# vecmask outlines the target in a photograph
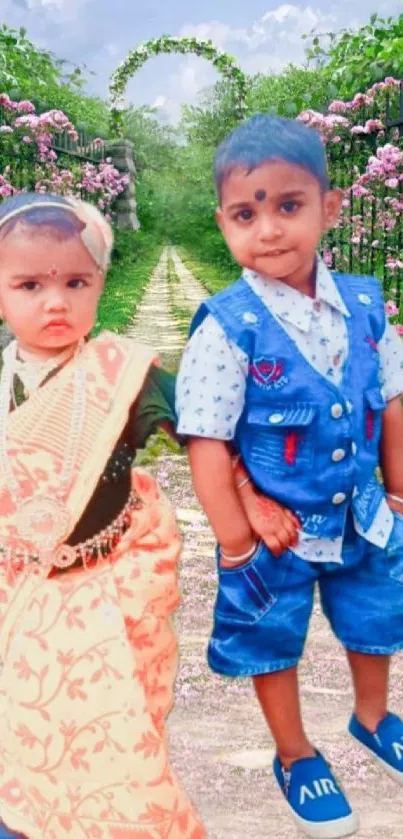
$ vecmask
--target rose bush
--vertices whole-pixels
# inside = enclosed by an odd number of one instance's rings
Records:
[[[379,273],[384,282],[388,304],[388,314],[396,322],[401,306],[401,287],[403,280],[403,237],[402,233],[403,189],[403,149],[397,128],[388,128],[387,120],[397,102],[401,82],[388,76],[384,81],[376,83],[365,93],[357,93],[351,101],[336,100],[330,104],[327,115],[308,109],[299,114],[298,119],[318,130],[327,146],[330,176],[338,186],[341,177],[344,195],[342,211],[336,232],[328,237],[324,253],[325,261],[329,266],[348,271],[352,264],[358,272]],[[348,169],[349,160],[354,164]]]
[[[59,110],[53,110],[37,115],[34,105],[28,101],[13,101],[5,92],[0,97],[0,105],[3,124],[0,125],[0,199],[30,188],[40,192],[49,192],[83,198],[94,203],[109,216],[115,198],[123,192],[128,182],[128,177],[119,173],[109,158],[96,164],[68,156],[64,151],[55,151],[54,142],[59,135],[66,136],[76,144],[79,138],[76,129],[63,112]],[[103,140],[92,141],[92,147],[103,145]],[[83,151],[85,156],[85,151],[77,147],[77,152]]]

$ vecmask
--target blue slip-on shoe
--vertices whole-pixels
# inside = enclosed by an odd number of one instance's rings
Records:
[[[315,757],[304,758],[293,763],[289,771],[285,770],[276,756],[273,765],[275,776],[290,809],[296,823],[305,835],[314,839],[338,839],[354,834],[358,828],[358,819],[352,810],[329,766],[318,751]]]
[[[349,733],[369,752],[372,757],[375,757],[389,775],[400,784],[403,785],[403,720],[396,715],[388,713],[384,719],[379,723],[375,733],[371,732],[360,723],[355,714],[352,717],[349,726]]]

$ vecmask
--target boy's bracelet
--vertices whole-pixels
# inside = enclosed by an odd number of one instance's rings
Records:
[[[234,485],[237,490],[238,490],[249,483],[251,479],[241,461],[241,455],[236,455],[232,460],[232,466],[234,474],[235,480],[240,477],[240,482]]]
[[[394,501],[403,505],[403,497],[390,493],[386,493],[387,498],[388,498],[393,501]]]
[[[244,478],[240,483],[236,485],[236,489],[238,490],[245,486],[246,485],[251,481],[250,477],[246,477],[248,478]]]
[[[257,548],[257,543],[255,542],[252,548],[245,553],[241,555],[235,556],[229,556],[223,553],[221,554],[221,558],[228,562],[236,564],[247,560],[251,558],[255,552]]]

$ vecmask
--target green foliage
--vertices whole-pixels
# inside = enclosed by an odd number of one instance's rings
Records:
[[[174,441],[171,437],[162,430],[158,430],[155,435],[152,435],[147,442],[146,448],[138,452],[135,461],[136,465],[144,467],[150,466],[158,459],[174,454],[184,456],[186,455],[186,450],[180,448],[179,444]]]
[[[262,112],[269,112],[292,118],[305,109],[324,111],[337,94],[338,90],[323,70],[289,64],[281,74],[256,75],[247,79],[246,92],[246,115]],[[196,143],[206,146],[216,147],[229,132],[235,127],[239,120],[234,110],[230,89],[226,81],[220,81],[210,90],[204,93],[199,104],[184,107],[181,126],[189,143]]]
[[[153,234],[142,231],[135,232],[129,231],[116,231],[111,266],[107,275],[105,293],[101,299],[97,322],[94,329],[94,335],[104,328],[119,333],[123,333],[129,325],[142,298],[151,274],[159,259],[161,251],[161,246]]]
[[[197,143],[207,147],[216,147],[223,139],[239,122],[239,116],[234,106],[233,91],[226,80],[220,80],[210,89],[201,94],[197,105],[186,106],[182,107],[182,116],[181,127],[188,143]],[[252,80],[247,78],[245,89],[247,98],[246,100],[245,117],[250,113],[250,95]]]
[[[214,294],[220,291],[234,281],[240,276],[241,270],[239,266],[233,259],[221,237],[221,247],[219,241],[211,237],[210,244],[210,248],[205,249],[203,240],[203,246],[198,248],[187,248],[179,247],[178,252],[184,264],[205,287],[210,294]]]
[[[255,75],[251,81],[248,97],[248,109],[250,113],[269,112],[291,118],[296,117],[302,110],[311,109],[323,112],[338,93],[337,89],[322,70],[290,64],[279,75]]]
[[[130,139],[134,145],[134,155],[137,174],[140,175],[146,169],[158,173],[162,167],[168,168],[174,164],[177,152],[178,130],[170,126],[161,124],[155,117],[155,112],[149,108],[144,107],[136,110],[132,108],[125,113],[124,132],[125,138]]]
[[[47,85],[55,85],[61,78],[61,68],[57,66],[51,54],[34,46],[28,39],[24,29],[14,30],[3,24],[0,27],[0,87],[9,93],[15,88],[18,88],[18,93],[23,93],[21,88],[25,84],[33,90],[35,85],[37,91]],[[27,94],[25,98],[30,98]]]
[[[336,88],[338,97],[345,99],[353,97],[356,92],[367,89],[373,84],[388,76],[403,78],[403,13],[397,17],[385,19],[373,14],[369,23],[357,30],[346,29],[338,33],[314,38],[312,47],[307,50],[307,55],[311,62],[324,69],[327,78]]]
[[[237,65],[234,58],[216,48],[210,39],[206,41],[195,38],[176,38],[168,35],[164,35],[159,38],[145,42],[130,52],[125,60],[118,67],[111,79],[110,88],[110,96],[112,103],[112,130],[123,134],[124,124],[124,117],[120,109],[127,84],[130,79],[145,63],[150,57],[165,54],[175,53],[184,54],[194,54],[209,60],[217,70],[230,84],[232,91],[232,106],[239,120],[246,112],[246,80],[244,74]]]
[[[165,229],[165,218],[171,215],[169,206],[170,196],[175,190],[174,173],[176,172],[178,157],[180,150],[178,146],[178,131],[171,127],[162,124],[156,119],[152,110],[147,108],[136,110],[132,109],[125,113],[125,136],[132,141],[136,173],[136,198],[138,205],[138,214],[142,229],[155,231],[163,242],[168,238]]]

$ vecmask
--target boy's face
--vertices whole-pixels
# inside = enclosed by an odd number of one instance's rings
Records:
[[[217,212],[217,220],[228,246],[235,258],[241,265],[270,278],[281,280],[308,292],[317,247],[324,232],[335,224],[340,210],[341,193],[337,191],[323,191],[315,177],[301,167],[280,161],[272,161],[252,170],[248,175],[247,170],[240,168],[233,171],[224,182],[222,188],[221,205]]]

